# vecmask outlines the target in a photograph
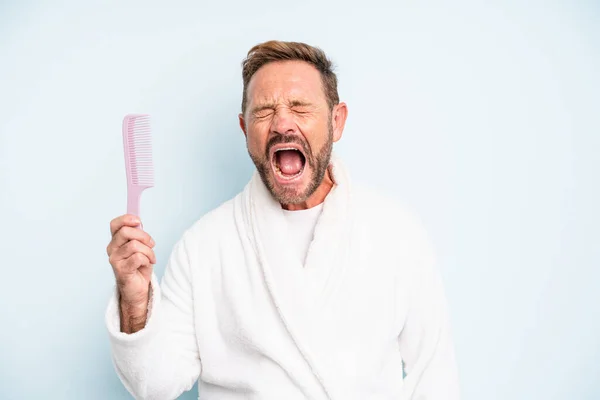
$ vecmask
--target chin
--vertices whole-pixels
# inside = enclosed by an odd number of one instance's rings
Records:
[[[305,169],[302,174],[291,179],[286,179],[287,177],[278,176],[277,172],[273,171],[271,172],[269,188],[273,197],[282,204],[296,204],[304,202],[311,195],[310,190],[310,172]]]

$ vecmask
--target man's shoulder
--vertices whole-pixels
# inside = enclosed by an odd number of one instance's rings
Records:
[[[239,194],[238,195],[224,202],[206,213],[192,224],[183,234],[183,238],[190,237],[195,239],[202,238],[216,238],[220,237],[220,232],[228,230],[235,226],[234,213],[234,203]]]

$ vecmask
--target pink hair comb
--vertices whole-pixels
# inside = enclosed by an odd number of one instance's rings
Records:
[[[154,186],[154,174],[152,156],[150,121],[149,115],[143,114],[128,114],[123,121],[123,137],[127,183],[127,213],[138,216],[140,215],[140,201],[142,192],[146,189]]]

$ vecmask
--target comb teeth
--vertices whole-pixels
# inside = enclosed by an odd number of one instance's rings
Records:
[[[152,147],[150,123],[150,119],[148,115],[131,115],[126,117],[124,129],[125,127],[126,155],[130,174],[129,178],[132,184],[140,186],[151,187],[154,185],[154,174],[152,156]]]

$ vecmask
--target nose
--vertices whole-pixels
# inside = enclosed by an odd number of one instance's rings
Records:
[[[275,114],[272,120],[271,127],[271,132],[274,134],[285,135],[294,134],[297,128],[291,111],[282,107],[275,110]]]

